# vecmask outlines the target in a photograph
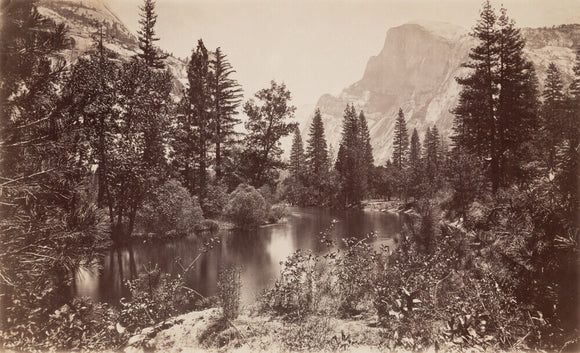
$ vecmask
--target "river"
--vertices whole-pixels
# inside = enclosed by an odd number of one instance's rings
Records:
[[[343,237],[361,237],[371,232],[376,232],[375,245],[387,245],[392,247],[394,236],[400,232],[401,224],[399,216],[380,212],[372,212],[353,210],[342,211],[313,208],[299,208],[291,207],[286,222],[262,227],[252,231],[225,230],[219,231],[216,235],[222,240],[210,250],[204,253],[184,278],[187,285],[206,296],[216,294],[218,269],[221,264],[233,265],[241,268],[241,304],[251,304],[263,290],[271,286],[279,274],[281,261],[298,249],[309,249],[316,253],[321,253],[329,249],[320,241],[319,233],[332,227],[330,233],[338,247]],[[123,283],[126,280],[136,278],[137,274],[146,266],[157,264],[162,271],[175,275],[183,272],[178,261],[185,267],[199,254],[203,244],[195,235],[163,243],[140,244],[110,249],[101,260],[99,264],[78,271],[73,286],[73,291],[76,296],[87,296],[99,301],[116,305],[121,297],[129,295]]]

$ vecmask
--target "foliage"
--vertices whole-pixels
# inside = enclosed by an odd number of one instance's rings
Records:
[[[521,167],[530,157],[523,145],[526,141],[531,140],[538,127],[537,114],[537,85],[533,64],[524,57],[523,49],[525,44],[519,31],[502,8],[499,18],[488,1],[484,3],[479,20],[473,30],[472,36],[478,40],[477,46],[472,49],[469,55],[470,61],[464,65],[472,70],[467,77],[458,79],[462,87],[459,103],[455,110],[456,126],[454,142],[466,152],[471,153],[488,162],[488,176],[494,190],[517,180],[521,180]]]
[[[262,303],[266,310],[271,310],[278,315],[283,315],[292,318],[299,318],[304,316],[312,309],[313,301],[313,277],[318,260],[318,258],[309,251],[303,251],[299,249],[283,262],[280,277],[275,283],[273,288],[266,291],[262,299]]]
[[[283,218],[288,215],[287,207],[283,204],[276,204],[271,206],[268,212],[268,214],[267,219],[269,223],[275,223],[279,221]]]
[[[70,304],[65,304],[51,314],[48,324],[48,336],[50,339],[49,347],[61,350],[74,350],[78,349],[95,350],[118,348],[125,342],[126,336],[118,331],[116,327],[118,320],[118,313],[106,304],[95,304],[91,300],[75,298]]]
[[[362,160],[361,167],[363,175],[361,183],[362,183],[363,196],[365,197],[368,195],[369,189],[370,180],[374,166],[374,160],[367,120],[362,109],[359,115],[359,123],[360,129],[359,134],[361,153]]]
[[[246,229],[255,227],[263,223],[267,215],[268,207],[266,200],[264,198],[256,189],[249,185],[241,184],[231,194],[227,205],[224,212],[224,215],[234,222],[238,228]]]
[[[188,190],[183,187],[178,180],[170,179],[151,193],[145,202],[139,214],[140,223],[142,224],[146,231],[155,233],[160,236],[166,236],[173,233],[180,235],[185,235],[193,233],[195,225],[203,220],[202,211],[196,199],[189,194]]]
[[[184,288],[184,282],[183,277],[179,276],[173,278],[168,274],[160,272],[159,268],[155,264],[155,267],[145,268],[144,272],[139,274],[139,278],[125,282],[131,293],[130,299],[121,298],[121,308],[119,316],[120,324],[125,328],[131,332],[159,323],[193,308],[193,299]]]
[[[404,115],[402,109],[399,110],[395,124],[395,128],[393,144],[393,152],[392,161],[395,167],[400,170],[406,166],[407,160],[407,152],[409,143],[409,139]]]
[[[236,80],[230,77],[235,71],[222,51],[219,47],[215,51],[214,58],[210,60],[210,67],[212,71],[210,86],[212,94],[213,125],[215,126],[215,165],[216,179],[219,183],[222,177],[222,159],[224,150],[230,147],[236,134],[234,128],[241,121],[235,116],[240,103],[242,92],[241,88]],[[207,199],[211,199],[210,194]]]
[[[323,184],[328,175],[330,164],[329,156],[327,148],[327,144],[324,132],[324,123],[323,125],[321,114],[319,109],[316,109],[312,123],[309,130],[309,138],[307,142],[306,153],[306,161],[309,177],[314,186],[320,188]]]
[[[223,312],[223,317],[227,320],[233,320],[239,315],[241,279],[240,278],[240,271],[234,267],[222,266],[218,273],[218,295]]]
[[[361,311],[359,304],[364,301],[371,292],[372,285],[376,276],[375,271],[377,255],[369,241],[376,237],[372,233],[360,239],[356,238],[351,238],[343,239],[345,249],[343,253],[335,257],[334,275],[336,275],[340,296],[339,311],[342,315],[349,316],[357,314]]]
[[[213,136],[211,106],[212,108],[211,93],[212,76],[210,71],[209,54],[201,38],[193,51],[187,69],[187,75],[188,79],[186,91],[179,105],[176,121],[176,134],[173,141],[175,156],[175,161],[188,189],[197,195],[203,207],[206,196],[208,181],[208,168],[210,164],[209,150]]]
[[[347,106],[344,111],[342,135],[336,162],[335,167],[340,176],[342,203],[344,207],[355,205],[358,206],[366,191],[366,179],[368,169],[366,164],[367,160],[365,153],[367,140],[361,139],[361,121],[357,115],[353,105]]]
[[[260,187],[266,183],[272,183],[277,177],[276,169],[283,166],[280,159],[282,152],[279,139],[290,134],[296,128],[296,124],[290,121],[296,108],[290,104],[291,95],[284,84],[278,84],[272,80],[269,88],[262,89],[255,94],[255,100],[251,99],[244,104],[244,113],[249,117],[244,126],[248,132],[244,139],[244,150],[241,168],[249,183],[256,187]]]
[[[88,200],[86,186],[83,182],[89,173],[86,165],[74,161],[82,147],[77,138],[75,122],[66,112],[67,101],[61,98],[60,89],[64,82],[64,61],[57,54],[70,44],[64,25],[58,25],[39,14],[30,0],[3,4],[3,32],[0,39],[0,164],[2,179],[0,187],[0,327],[4,346],[25,350],[46,346],[49,338],[46,330],[50,314],[68,299],[68,286],[76,270],[94,260],[107,243],[108,225],[101,212]]]
[[[298,179],[298,180],[292,177],[287,177],[289,178],[284,179],[279,188],[281,196],[285,201],[293,205],[306,206],[310,206],[319,205],[320,200],[324,195],[318,193],[314,186],[305,186],[302,180]]]
[[[227,204],[229,195],[228,195],[226,186],[222,184],[215,185],[209,185],[207,189],[206,195],[206,199],[203,206],[204,216],[207,218],[215,219],[219,219],[222,215]]]
[[[293,178],[297,180],[303,179],[306,174],[304,149],[299,127],[300,126],[296,125],[292,145],[290,156],[290,173]]]
[[[139,8],[141,12],[139,23],[141,27],[138,31],[139,48],[141,51],[138,55],[138,57],[145,61],[146,65],[153,68],[164,68],[163,60],[168,57],[166,55],[161,55],[157,52],[160,51],[154,46],[154,42],[159,40],[159,38],[155,37],[155,32],[154,27],[157,20],[157,15],[155,12],[155,0],[144,0],[143,6]]]

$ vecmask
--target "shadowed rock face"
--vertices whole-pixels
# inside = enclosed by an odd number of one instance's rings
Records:
[[[375,160],[375,164],[383,164],[392,156],[392,139],[395,117],[400,107],[405,113],[409,132],[416,127],[422,139],[427,127],[436,124],[442,135],[450,135],[453,119],[451,111],[457,104],[460,87],[454,78],[466,75],[467,71],[460,65],[467,61],[470,48],[477,44],[464,28],[446,24],[432,22],[430,23],[411,23],[389,29],[387,33],[384,46],[379,55],[370,58],[362,79],[343,90],[338,97],[326,94],[318,100],[317,107],[321,110],[328,140],[337,149],[340,139],[343,112],[347,104],[352,103],[359,109],[364,110],[369,124]],[[534,62],[541,84],[545,76],[547,65],[552,61],[561,67],[565,80],[570,81],[575,54],[572,49],[580,37],[580,25],[570,25],[555,28],[525,29],[521,31],[528,43],[525,54]],[[300,126],[309,127],[312,116],[312,111]]]

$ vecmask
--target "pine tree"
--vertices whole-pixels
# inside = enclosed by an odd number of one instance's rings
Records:
[[[412,196],[416,199],[421,196],[422,180],[423,172],[421,156],[421,144],[419,136],[415,127],[411,136],[408,161],[409,161],[409,191]]]
[[[480,42],[469,54],[470,61],[463,65],[473,70],[468,77],[457,79],[462,86],[459,103],[454,111],[456,118],[454,129],[456,134],[461,133],[453,139],[456,144],[460,143],[462,149],[477,156],[489,164],[489,174],[493,190],[521,176],[520,166],[526,160],[525,149],[521,148],[525,141],[530,140],[536,125],[536,103],[537,99],[535,74],[531,63],[524,59],[523,51],[524,43],[521,35],[503,9],[499,20],[488,0],[481,11],[480,18],[472,34]]]
[[[519,30],[515,26],[514,21],[507,16],[506,8],[501,8],[498,21],[499,33],[498,43],[499,49],[499,68],[497,82],[499,86],[499,94],[497,98],[496,127],[497,145],[495,149],[497,154],[497,174],[491,173],[497,185],[504,186],[516,180],[521,180],[525,178],[523,165],[530,161],[532,156],[526,143],[532,141],[537,132],[539,126],[538,113],[539,109],[537,80],[533,63],[525,58],[524,52],[525,42]]]
[[[411,138],[409,154],[409,166],[413,169],[418,169],[420,165],[421,161],[421,144],[417,130],[414,128]],[[429,132],[429,127],[428,130]]]
[[[192,193],[197,194],[202,205],[204,200],[207,183],[207,169],[210,164],[209,151],[213,135],[211,111],[212,106],[210,86],[211,77],[209,67],[208,53],[201,38],[193,51],[187,68],[188,80],[186,91],[179,105],[173,142],[174,159],[183,176],[186,185]]]
[[[580,157],[580,118],[580,47],[576,54],[576,63],[573,69],[575,74],[569,89],[570,95],[565,101],[565,115],[562,123],[563,135],[563,142],[557,153],[556,164],[558,171],[556,181],[560,188],[562,196],[562,200],[569,218],[573,220],[574,226],[578,227],[580,220],[577,216],[579,211],[580,199],[580,172],[578,174]]]
[[[363,111],[361,111],[359,115],[360,138],[362,161],[362,169],[363,173],[362,180],[362,189],[365,195],[369,191],[370,183],[374,167],[374,161],[370,135],[367,122]]]
[[[320,186],[324,181],[327,176],[329,167],[329,156],[321,114],[319,109],[316,109],[315,113],[309,132],[309,139],[307,143],[306,154],[306,162],[308,166],[308,172],[314,184]]]
[[[147,65],[154,68],[163,68],[164,66],[163,60],[169,56],[159,54],[158,49],[155,47],[154,42],[159,40],[159,38],[155,36],[155,32],[154,27],[157,20],[157,15],[155,12],[155,0],[144,0],[144,4],[140,7],[141,15],[141,19],[138,21],[141,27],[138,31],[138,35],[139,47],[142,53],[138,53],[138,57],[144,60]]]
[[[345,206],[360,203],[363,196],[363,191],[364,183],[362,179],[365,173],[363,166],[364,159],[362,145],[360,137],[360,123],[353,105],[347,105],[344,113],[342,137],[335,166],[341,177],[342,191]]]
[[[427,130],[424,141],[424,155],[425,173],[427,177],[430,182],[434,182],[437,177],[439,172],[440,158],[441,149],[440,144],[440,138],[437,127],[433,126],[432,128]]]
[[[550,63],[547,72],[547,76],[544,87],[543,96],[544,99],[541,111],[542,121],[542,136],[540,149],[546,149],[546,165],[549,170],[554,170],[557,147],[562,142],[565,125],[566,114],[565,109],[565,97],[563,91],[563,85],[559,71],[554,63]]]
[[[300,132],[298,125],[296,125],[291,151],[290,160],[290,172],[295,180],[300,180],[305,174],[305,162],[303,144]]]
[[[404,114],[400,108],[398,114],[395,124],[394,133],[393,147],[394,147],[392,160],[395,167],[401,170],[406,166],[407,158],[407,153],[409,141],[408,140],[408,134]]]
[[[215,127],[215,162],[216,182],[222,179],[222,166],[223,148],[232,144],[235,133],[234,127],[240,123],[240,119],[236,117],[237,111],[241,101],[242,93],[241,87],[236,80],[229,77],[234,71],[226,56],[218,46],[215,52],[215,57],[210,61],[210,65],[212,72],[211,89],[213,100],[213,123]]]

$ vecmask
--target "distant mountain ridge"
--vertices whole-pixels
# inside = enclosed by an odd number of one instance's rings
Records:
[[[337,97],[326,93],[319,99],[316,105],[321,111],[328,141],[336,150],[340,140],[343,112],[347,104],[353,103],[358,110],[363,109],[369,124],[372,145],[376,164],[383,164],[392,156],[392,140],[395,118],[399,108],[403,109],[406,117],[409,133],[416,127],[422,140],[427,127],[436,124],[441,134],[448,136],[451,132],[453,120],[452,109],[457,105],[460,87],[454,78],[465,76],[468,71],[460,65],[467,61],[470,49],[476,42],[464,28],[444,23],[420,21],[408,23],[388,30],[383,48],[379,54],[370,58],[362,78],[342,91]],[[545,77],[546,70],[550,62],[554,62],[560,68],[565,81],[570,81],[575,58],[574,48],[580,44],[580,25],[575,24],[546,28],[523,28],[521,32],[527,43],[525,53],[534,64],[541,85]],[[300,117],[302,131],[306,132],[313,116],[312,112],[306,117]]]

